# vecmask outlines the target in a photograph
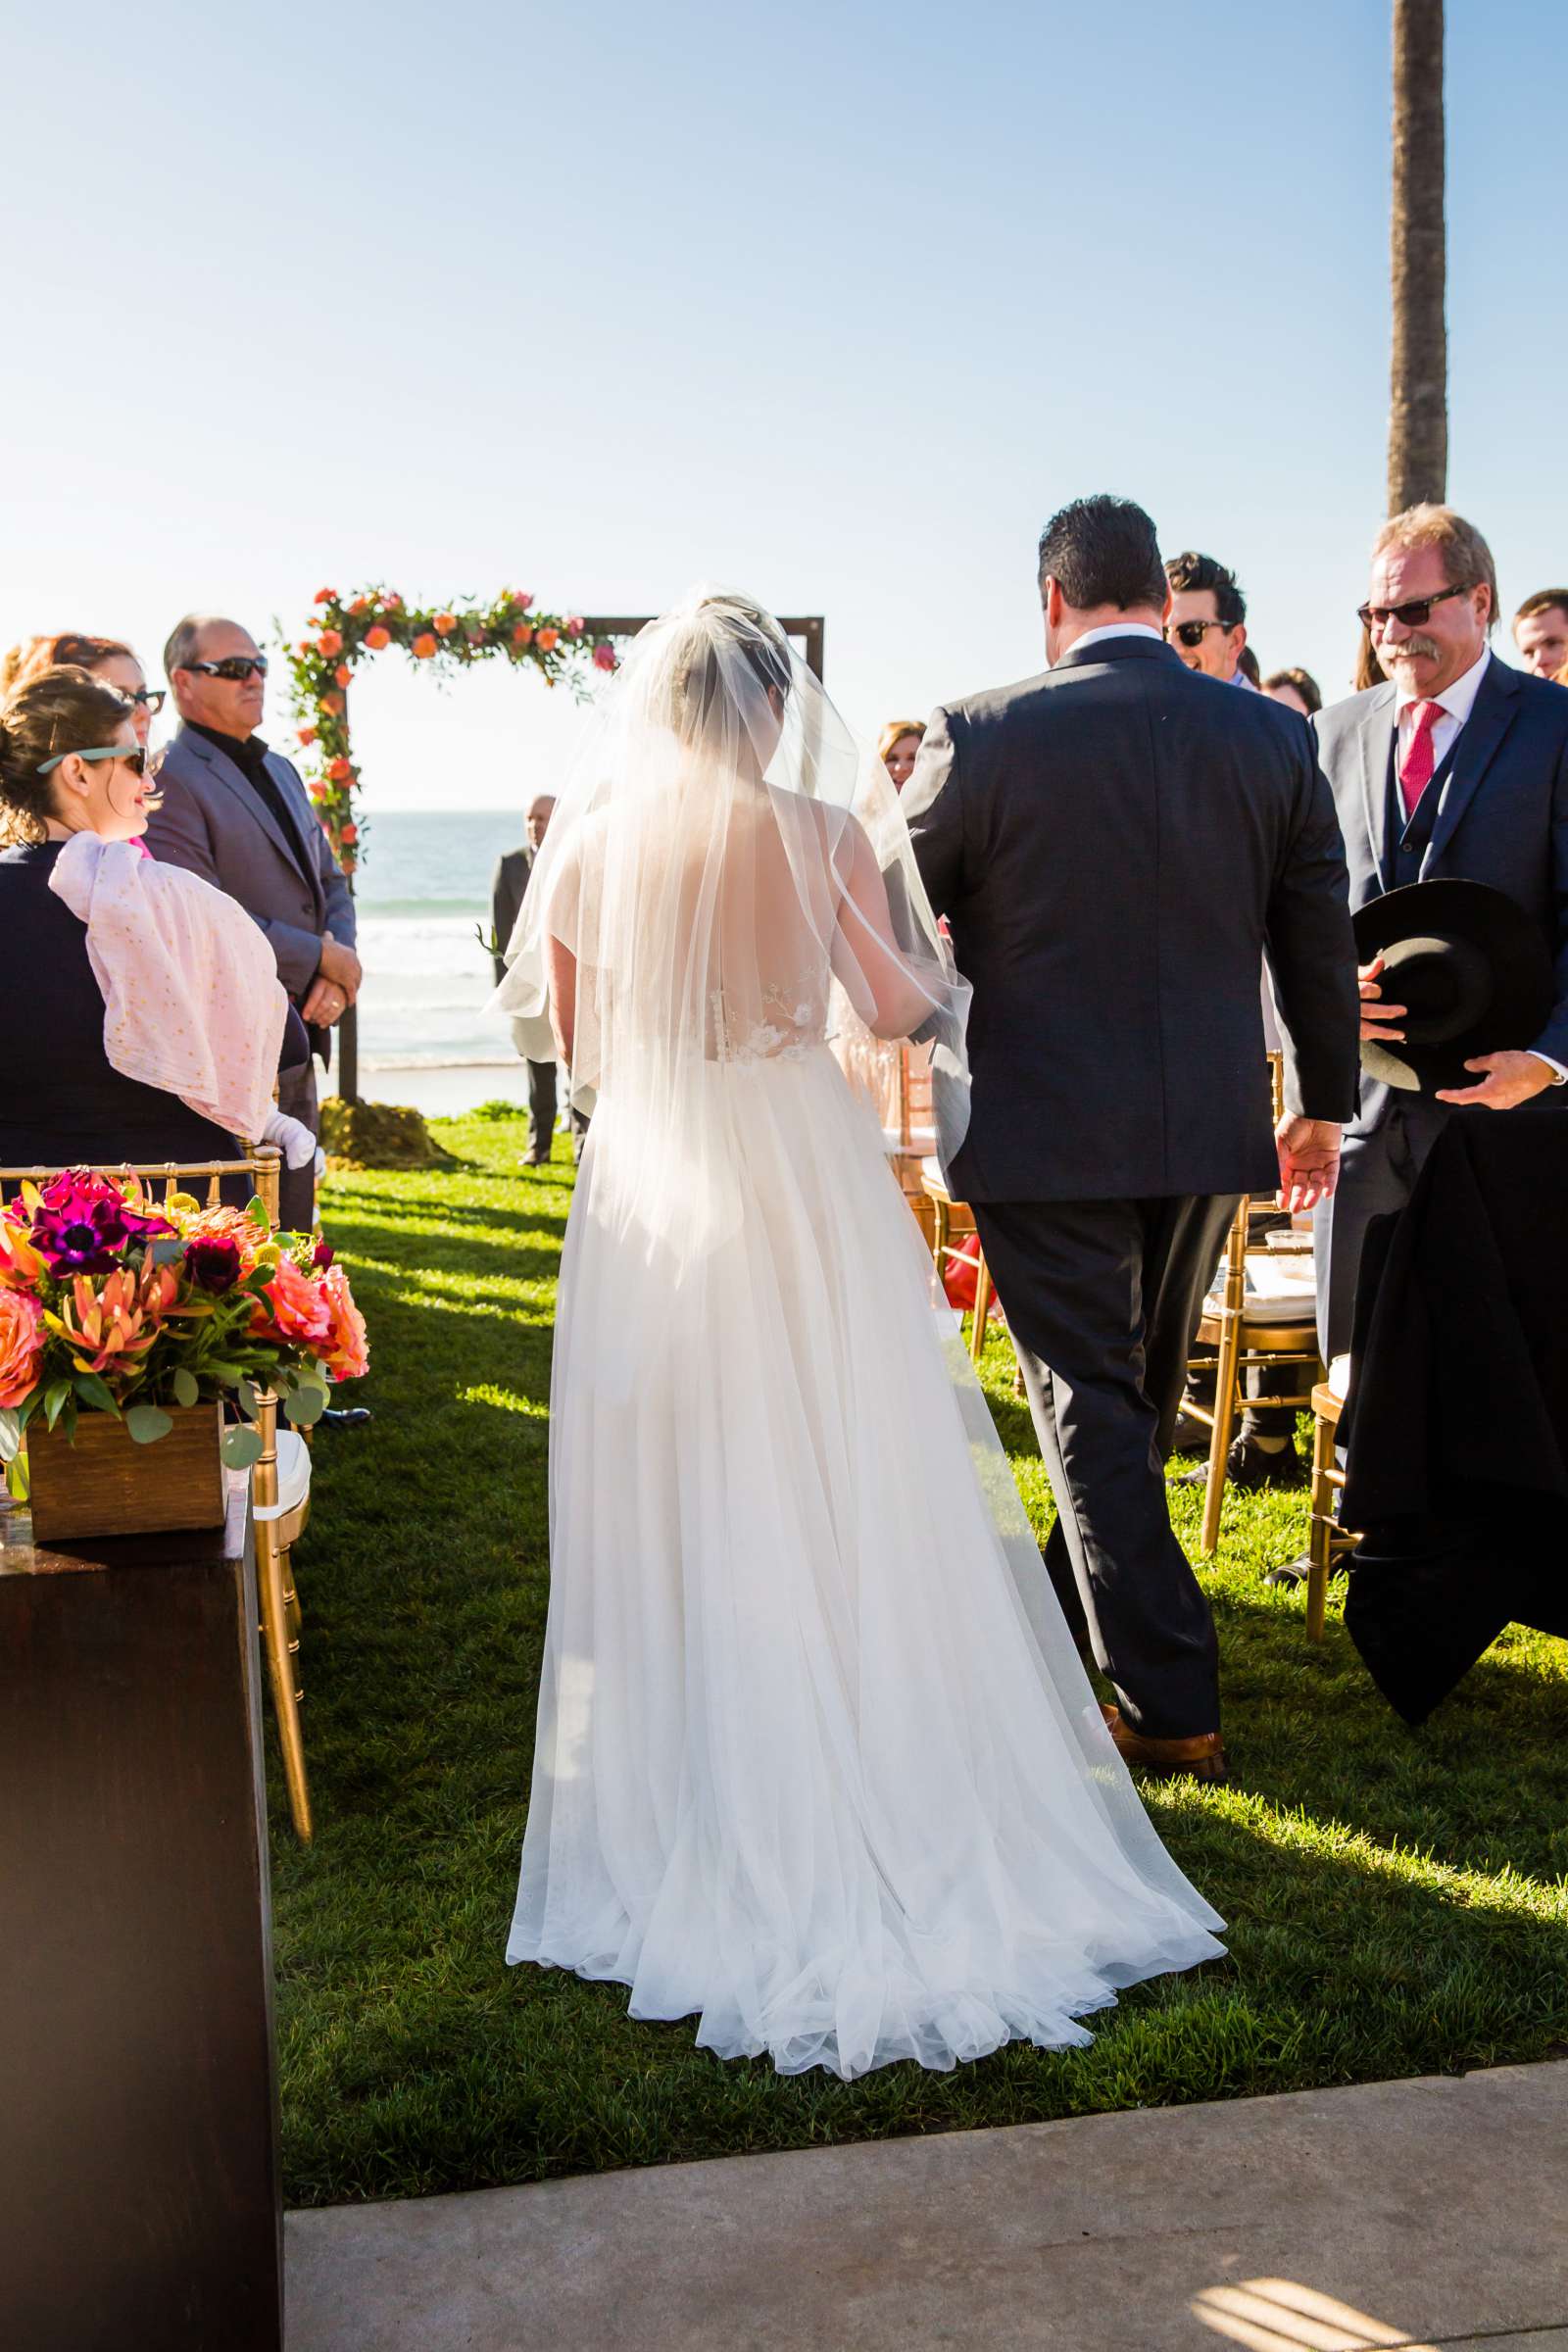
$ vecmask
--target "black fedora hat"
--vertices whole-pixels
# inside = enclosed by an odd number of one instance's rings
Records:
[[[1360,961],[1385,958],[1379,984],[1386,1001],[1407,1006],[1400,1042],[1361,1044],[1361,1065],[1367,1076],[1398,1089],[1428,1094],[1477,1083],[1465,1062],[1486,1054],[1528,1047],[1547,1021],[1555,996],[1551,957],[1538,925],[1512,898],[1489,886],[1463,879],[1433,879],[1397,889],[1362,906],[1352,918]]]

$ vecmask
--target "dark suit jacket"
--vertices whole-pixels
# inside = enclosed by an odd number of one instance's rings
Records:
[[[493,928],[499,951],[494,960],[496,985],[500,985],[506,973],[505,956],[525,896],[532,869],[534,854],[529,848],[523,847],[499,857],[492,882]]]
[[[1568,1065],[1568,691],[1510,667],[1494,655],[1485,671],[1470,716],[1458,738],[1419,878],[1460,877],[1488,884],[1510,895],[1540,926],[1556,961],[1558,992],[1552,1014],[1541,1036],[1513,1041],[1519,1048],[1536,1047]],[[1394,885],[1386,860],[1386,794],[1396,730],[1396,689],[1387,682],[1323,710],[1315,720],[1321,761],[1333,788],[1348,858],[1352,909],[1362,906]],[[1376,1127],[1387,1109],[1390,1089],[1367,1082],[1363,1087],[1357,1128]]]
[[[1258,989],[1265,946],[1293,1056],[1292,1105],[1323,1120],[1348,1117],[1356,1096],[1358,1003],[1343,852],[1328,785],[1317,768],[1306,723],[1275,703],[1189,671],[1171,650],[1150,637],[1122,637],[1071,652],[1046,675],[935,712],[903,801],[926,889],[953,928],[956,959],[975,991],[968,1034],[974,1092],[969,1132],[949,1176],[970,1201],[1127,1199],[1273,1190],[1278,1182]]]
[[[228,757],[196,731],[182,727],[167,750],[158,773],[165,805],[151,817],[146,838],[150,851],[159,860],[194,871],[238,901],[270,937],[283,986],[296,1001],[305,997],[318,970],[321,936],[328,928],[339,943],[353,947],[356,936],[355,904],[295,768],[281,754],[270,751],[266,762],[293,821],[288,835]]]

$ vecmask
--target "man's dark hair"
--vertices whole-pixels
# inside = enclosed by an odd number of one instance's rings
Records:
[[[1170,560],[1164,567],[1169,586],[1176,594],[1213,590],[1216,602],[1216,617],[1227,629],[1245,623],[1247,612],[1246,602],[1233,572],[1214,559],[1195,551],[1186,551]]]
[[[1137,607],[1160,609],[1165,601],[1165,583],[1153,521],[1137,503],[1107,493],[1074,501],[1055,513],[1040,536],[1038,579],[1043,596],[1047,579],[1055,578],[1068,605],[1082,612],[1108,605],[1122,611]]]

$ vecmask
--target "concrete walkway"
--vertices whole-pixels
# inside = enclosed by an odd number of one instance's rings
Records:
[[[292,2215],[287,2222],[289,2352],[924,2352],[925,2347],[973,2347],[979,2352],[1219,2352],[1226,2343],[1264,2352],[1365,2352],[1366,2347],[1485,2347],[1493,2352],[1568,2352],[1568,2063],[601,2176],[524,2187]]]

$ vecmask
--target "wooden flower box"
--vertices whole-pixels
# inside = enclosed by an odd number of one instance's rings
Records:
[[[75,1539],[220,1527],[225,1518],[225,1485],[221,1454],[221,1406],[214,1402],[170,1410],[172,1429],[150,1446],[134,1444],[122,1423],[108,1413],[84,1411],[78,1415],[74,1443],[35,1420],[26,1433],[33,1537],[42,1545]]]

